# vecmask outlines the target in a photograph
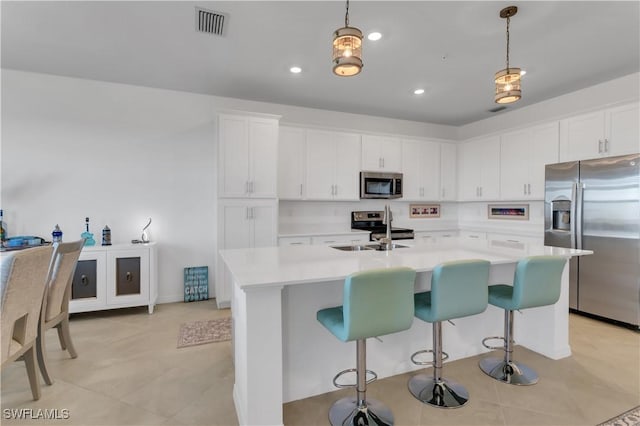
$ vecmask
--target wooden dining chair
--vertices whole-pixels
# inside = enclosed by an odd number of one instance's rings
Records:
[[[8,265],[9,271],[2,301],[1,324],[1,364],[0,369],[4,369],[7,365],[21,357],[25,362],[31,389],[34,400],[38,400],[40,396],[40,382],[37,372],[35,346],[41,309],[46,289],[54,247],[47,246],[28,249],[15,253],[12,262]]]
[[[72,343],[69,328],[69,303],[71,295],[71,285],[78,260],[85,240],[81,239],[73,242],[59,244],[52,261],[50,277],[46,294],[43,301],[36,344],[36,349],[39,367],[45,381],[50,386],[53,382],[47,368],[45,340],[45,332],[53,327],[57,328],[58,336],[62,350],[67,350],[72,358],[77,358],[77,353]]]

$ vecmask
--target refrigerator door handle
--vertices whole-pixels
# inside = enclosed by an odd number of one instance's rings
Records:
[[[582,249],[583,235],[583,207],[584,183],[576,183],[576,206],[575,235],[575,248]]]
[[[571,194],[570,220],[570,227],[571,239],[570,244],[571,248],[576,248],[577,240],[577,223],[578,219],[576,214],[577,210],[577,203],[578,183],[574,182],[572,185]]]

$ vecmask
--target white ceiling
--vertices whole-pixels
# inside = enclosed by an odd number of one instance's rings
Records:
[[[640,70],[640,1],[530,1],[526,2],[446,1],[350,1],[350,23],[365,32],[380,31],[384,36],[378,43],[365,40],[363,50],[364,69],[360,75],[348,78],[334,76],[331,71],[331,33],[344,24],[345,3],[341,1],[262,1],[198,2],[184,1],[100,2],[88,1],[54,2],[1,2],[1,67],[29,71],[300,106],[442,124],[460,125],[493,116],[493,73],[505,67],[506,43],[506,21],[498,16],[501,8],[515,3],[520,10],[511,20],[510,65],[528,70],[522,84],[523,100],[509,105],[506,112]],[[224,37],[195,32],[195,6],[229,14]],[[292,64],[304,68],[297,76],[287,71]],[[421,97],[412,94],[419,86],[427,91]]]

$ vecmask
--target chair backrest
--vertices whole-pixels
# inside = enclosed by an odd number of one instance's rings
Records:
[[[395,267],[397,268],[378,269],[365,271],[353,274],[346,278],[344,286],[343,317],[348,341],[384,335],[405,330],[411,327],[414,315],[414,303],[413,298],[416,273],[413,269],[406,267]]]
[[[520,260],[517,264],[514,279],[513,297],[512,301],[516,309],[522,309],[555,304],[558,300],[560,295],[562,274],[566,263],[567,258],[556,256],[532,256]]]
[[[431,309],[433,314],[432,318],[433,322],[474,315],[485,311],[488,303],[488,289],[490,261],[476,259],[441,263],[433,269],[431,283]]]
[[[78,241],[58,244],[56,251],[51,264],[52,270],[48,287],[47,296],[44,300],[43,309],[44,314],[42,319],[46,322],[54,318],[62,312],[68,312],[68,305],[71,294],[71,285],[78,260],[85,241],[83,238]]]
[[[28,249],[18,252],[13,257],[3,299],[1,318],[1,357],[3,366],[13,352],[11,343],[13,339],[24,346],[36,340],[40,312],[42,305],[49,274],[51,261],[54,247],[48,246]]]

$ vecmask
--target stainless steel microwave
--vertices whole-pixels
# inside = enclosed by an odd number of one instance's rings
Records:
[[[403,177],[402,173],[392,173],[374,172],[362,171],[360,174],[360,199],[387,199],[402,198],[402,181]]]

